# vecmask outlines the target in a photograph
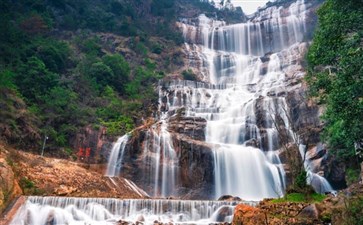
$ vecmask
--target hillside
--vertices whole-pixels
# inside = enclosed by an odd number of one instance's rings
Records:
[[[76,135],[90,129],[96,131],[107,130],[107,139],[114,140],[113,137],[128,132],[145,120],[157,106],[155,86],[158,80],[170,75],[179,76],[185,71],[183,53],[180,46],[183,41],[181,34],[175,26],[180,14],[199,14],[202,8],[212,13],[221,13],[207,3],[200,3],[193,1],[142,1],[138,2],[125,0],[121,1],[112,0],[102,1],[94,1],[92,5],[85,1],[76,2],[64,0],[65,1],[2,1],[1,6],[0,68],[1,92],[0,100],[2,107],[0,122],[1,140],[25,149],[39,149],[47,135],[46,155],[50,153],[59,157],[70,157],[78,147],[80,140]]]

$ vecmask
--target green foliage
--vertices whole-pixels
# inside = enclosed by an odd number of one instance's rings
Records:
[[[19,184],[23,191],[25,195],[40,195],[44,193],[44,191],[37,188],[33,181],[32,181],[25,177],[22,177],[19,182]]]
[[[139,43],[136,43],[135,49],[138,54],[142,54],[142,55],[146,56],[148,51],[146,47],[142,42],[137,42]]]
[[[119,116],[119,117],[113,120],[107,122],[103,121],[100,123],[103,125],[107,128],[107,133],[110,135],[119,135],[124,134],[131,131],[134,127],[135,126],[133,121],[132,118],[131,118],[127,116]]]
[[[360,175],[360,169],[356,168],[358,169],[348,168],[346,171],[346,177],[347,185],[350,185],[359,181]]]
[[[346,203],[345,209],[343,212],[343,217],[344,225],[359,225],[363,224],[363,216],[362,218],[363,212],[363,197],[358,197],[349,199]]]
[[[0,129],[5,127],[15,139],[5,138],[12,143],[25,143],[24,139],[31,140],[32,145],[26,145],[38,149],[42,142],[41,137],[48,136],[46,149],[68,149],[71,139],[86,126],[97,127],[106,126],[109,135],[119,135],[129,131],[139,123],[142,117],[148,115],[150,107],[158,97],[154,89],[156,81],[164,77],[164,72],[158,70],[157,64],[148,58],[142,61],[150,52],[161,54],[164,47],[161,43],[167,43],[173,46],[173,42],[181,43],[183,39],[180,32],[176,32],[174,11],[176,7],[174,0],[150,1],[149,2],[128,0],[123,1],[115,0],[95,1],[91,4],[85,0],[74,1],[68,0],[31,1],[5,0],[0,3],[0,84],[0,105],[5,109],[0,111]],[[127,60],[119,53],[116,45],[118,40],[128,40],[133,54],[128,54]],[[117,37],[111,33],[128,36],[126,37]],[[158,41],[150,41],[155,35]],[[48,154],[57,151],[47,151]]]
[[[17,87],[14,82],[14,73],[12,71],[8,70],[3,70],[5,71],[0,71],[0,89],[13,89],[13,90],[17,89]]]
[[[148,59],[147,60],[146,58],[145,63],[146,68],[141,66],[136,69],[134,76],[131,81],[126,86],[126,92],[129,97],[135,99],[140,99],[144,97],[151,97],[149,98],[150,100],[154,92],[152,86],[150,85],[145,85],[155,82],[163,77],[163,74],[156,71],[155,72],[156,67],[155,63]]]
[[[106,121],[110,119],[112,119],[112,120],[117,118],[121,115],[122,111],[123,105],[121,100],[115,91],[110,86],[106,86],[106,87],[103,93],[102,100],[102,107],[97,108],[96,111],[96,115],[104,121]]]
[[[98,86],[98,90],[99,89],[104,86],[105,86],[111,82],[112,82],[113,78],[114,78],[114,74],[110,67],[106,65],[102,62],[97,62],[92,64],[89,70],[89,74],[90,78],[95,80],[95,82]]]
[[[124,87],[127,82],[129,82],[130,67],[126,60],[120,55],[119,54],[115,54],[113,55],[107,55],[103,56],[102,60],[104,64],[108,66],[112,71],[114,75],[112,81],[111,79],[109,83],[106,84],[110,85],[116,89],[119,93],[123,94],[124,92],[125,87]]]
[[[21,94],[25,97],[31,102],[34,102],[40,99],[49,92],[49,90],[56,86],[58,82],[59,75],[52,72],[48,70],[48,69],[42,60],[35,56],[31,56],[33,57],[28,58],[26,62],[22,65],[20,67],[15,77],[15,80]]]
[[[101,53],[101,47],[98,39],[94,37],[90,38],[82,39],[88,34],[83,34],[81,37],[77,38],[77,42],[82,51],[86,54],[90,56],[99,56]]]
[[[155,15],[159,16],[163,16],[164,18],[169,19],[175,14],[174,9],[175,0],[153,0],[151,4],[151,12]]]
[[[272,200],[272,202],[276,203],[285,202],[321,202],[327,197],[323,194],[313,193],[312,194],[300,193],[290,193],[288,194],[282,198]]]
[[[307,186],[307,181],[306,183],[307,178],[307,174],[305,170],[301,170],[297,177],[296,176],[295,184],[298,189],[302,190],[306,188]]]
[[[332,153],[349,164],[353,164],[357,161],[351,159],[354,155],[354,143],[363,140],[363,122],[362,118],[363,112],[363,50],[362,46],[363,30],[363,2],[356,0],[340,1],[342,0],[327,0],[318,11],[319,19],[319,26],[308,54],[309,72],[307,79],[312,95],[317,97],[320,102],[326,104],[326,110],[323,117],[325,124],[325,130],[323,136],[324,140],[328,143]]]
[[[184,70],[182,73],[182,75],[184,79],[185,80],[189,80],[196,81],[197,79],[196,73],[195,75],[191,69],[187,69],[189,70]]]
[[[38,58],[43,61],[47,68],[51,71],[57,73],[63,72],[67,65],[70,52],[69,46],[64,42],[57,41],[52,39],[38,39],[34,42],[35,48],[35,53]]]
[[[151,50],[153,53],[157,54],[161,54],[163,50],[163,47],[157,43],[156,43],[152,45]]]

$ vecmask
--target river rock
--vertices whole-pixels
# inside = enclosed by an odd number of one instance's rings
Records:
[[[137,221],[142,222],[146,221],[145,220],[144,216],[143,215],[139,215],[137,218]]]
[[[224,195],[220,197],[219,196],[218,201],[242,201],[242,199],[236,196],[235,197],[231,195]]]
[[[232,199],[234,197],[231,195],[224,195],[220,197],[219,196],[218,201],[227,201]]]
[[[232,207],[228,206],[224,206],[220,208],[216,213],[215,221],[220,222],[225,222],[227,218],[228,217],[233,215],[233,211]]]

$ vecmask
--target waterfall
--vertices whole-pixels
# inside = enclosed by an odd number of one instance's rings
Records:
[[[163,114],[160,121],[149,128],[146,133],[146,139],[143,150],[144,165],[147,166],[147,174],[145,174],[145,185],[153,185],[154,193],[148,193],[152,196],[167,197],[173,196],[177,182],[178,160],[177,154],[174,149],[170,133],[168,132],[167,115]],[[110,177],[119,176],[122,168],[125,148],[129,139],[130,134],[126,134],[118,139],[112,148],[108,163],[106,175]]]
[[[109,158],[107,167],[106,176],[113,177],[118,175],[120,171],[123,158],[124,152],[127,142],[129,139],[129,135],[127,134],[118,139],[116,143],[115,142],[112,148],[111,153]]]
[[[301,64],[307,49],[305,39],[307,10],[312,5],[302,0],[298,0],[290,4],[277,4],[259,11],[245,23],[229,25],[225,22],[209,18],[205,15],[201,15],[196,19],[182,19],[178,24],[185,40],[184,51],[190,68],[197,72],[201,82],[176,80],[159,81],[159,101],[158,122],[147,128],[136,158],[139,177],[134,180],[137,185],[144,188],[153,197],[184,196],[184,191],[192,185],[184,183],[186,170],[181,167],[180,151],[192,151],[192,147],[188,149],[182,149],[178,146],[174,146],[173,140],[178,139],[178,131],[172,130],[170,121],[179,116],[178,112],[183,112],[182,116],[206,121],[204,137],[197,139],[211,149],[213,169],[204,173],[213,173],[214,179],[206,184],[214,188],[212,197],[216,199],[223,195],[239,196],[245,200],[259,200],[264,198],[279,197],[283,195],[285,190],[285,172],[279,156],[282,148],[280,137],[282,131],[286,142],[297,141],[292,128],[288,97],[302,88],[299,80],[306,74]]]
[[[332,187],[328,181],[325,178],[314,171],[314,166],[312,161],[308,158],[307,159],[306,150],[306,146],[301,144],[300,146],[299,144],[299,151],[302,158],[305,159],[304,163],[304,167],[307,173],[307,184],[311,185],[316,192],[324,194],[325,193],[335,193],[334,189]]]
[[[285,182],[285,173],[278,155],[281,146],[277,126],[283,126],[288,140],[294,141],[287,100],[287,93],[296,91],[301,86],[289,84],[294,78],[303,76],[304,72],[300,63],[306,50],[306,45],[303,41],[306,30],[306,11],[307,7],[304,0],[298,0],[288,6],[273,6],[260,11],[246,23],[228,25],[222,21],[210,19],[204,15],[199,16],[198,22],[183,20],[179,25],[186,41],[185,50],[189,56],[189,66],[200,71],[200,78],[209,85],[192,84],[188,82],[180,83],[175,82],[168,85],[162,97],[167,99],[166,107],[169,111],[184,107],[186,112],[186,116],[206,118],[207,122],[205,141],[213,145],[215,184],[215,197],[228,194],[238,196],[244,199],[256,200],[268,197],[278,197],[284,194]]]
[[[146,142],[144,148],[143,159],[152,162],[145,162],[144,164],[148,166],[146,177],[146,179],[154,179],[150,182],[153,187],[154,191],[153,196],[168,197],[174,195],[175,187],[177,182],[178,158],[172,143],[171,136],[168,130],[168,125],[167,121],[166,114],[162,115],[159,123],[155,124],[147,131],[146,136]]]
[[[187,42],[186,47],[187,51],[197,51],[193,55],[198,55],[203,62],[199,63],[190,62],[190,65],[206,65],[207,69],[201,69],[203,81],[219,86],[215,88],[206,86],[185,84],[170,84],[167,89],[173,91],[173,97],[168,92],[163,95],[168,97],[168,110],[174,110],[179,107],[185,107],[187,116],[200,117],[207,119],[206,136],[206,142],[214,144],[215,197],[228,194],[235,195],[245,199],[256,200],[268,197],[278,197],[284,194],[285,182],[284,178],[285,174],[277,153],[279,146],[278,135],[275,126],[277,116],[282,119],[284,127],[289,131],[288,110],[285,97],[288,90],[285,68],[297,64],[290,57],[301,57],[303,53],[301,46],[305,25],[305,12],[304,1],[298,1],[289,6],[288,10],[281,8],[273,7],[266,10],[256,17],[246,23],[227,25],[223,22],[210,19],[203,15],[199,16],[199,24],[189,24],[185,22],[180,26]],[[287,11],[288,15],[282,16],[282,11]],[[250,146],[253,141],[259,144]]]
[[[27,201],[18,211],[10,225],[17,225],[70,224],[68,225],[98,224],[111,225],[115,224],[119,221],[126,221],[132,223],[139,221],[146,225],[152,224],[156,221],[163,223],[204,224],[208,224],[218,222],[231,222],[232,220],[234,206],[240,202],[208,201],[153,200],[145,199],[141,200],[131,199],[127,199],[121,200],[117,199],[95,198],[79,198],[57,197],[28,197]],[[244,204],[254,205],[256,202],[244,202]]]

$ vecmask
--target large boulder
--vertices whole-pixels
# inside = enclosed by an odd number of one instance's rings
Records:
[[[315,204],[311,204],[309,205],[302,210],[301,211],[298,215],[298,217],[304,218],[312,220],[318,220],[319,216],[319,212],[316,205]]]
[[[257,208],[248,205],[242,204],[240,204],[236,206],[232,223],[234,225],[250,225],[265,224],[266,220],[266,219],[265,215],[261,209]]]

